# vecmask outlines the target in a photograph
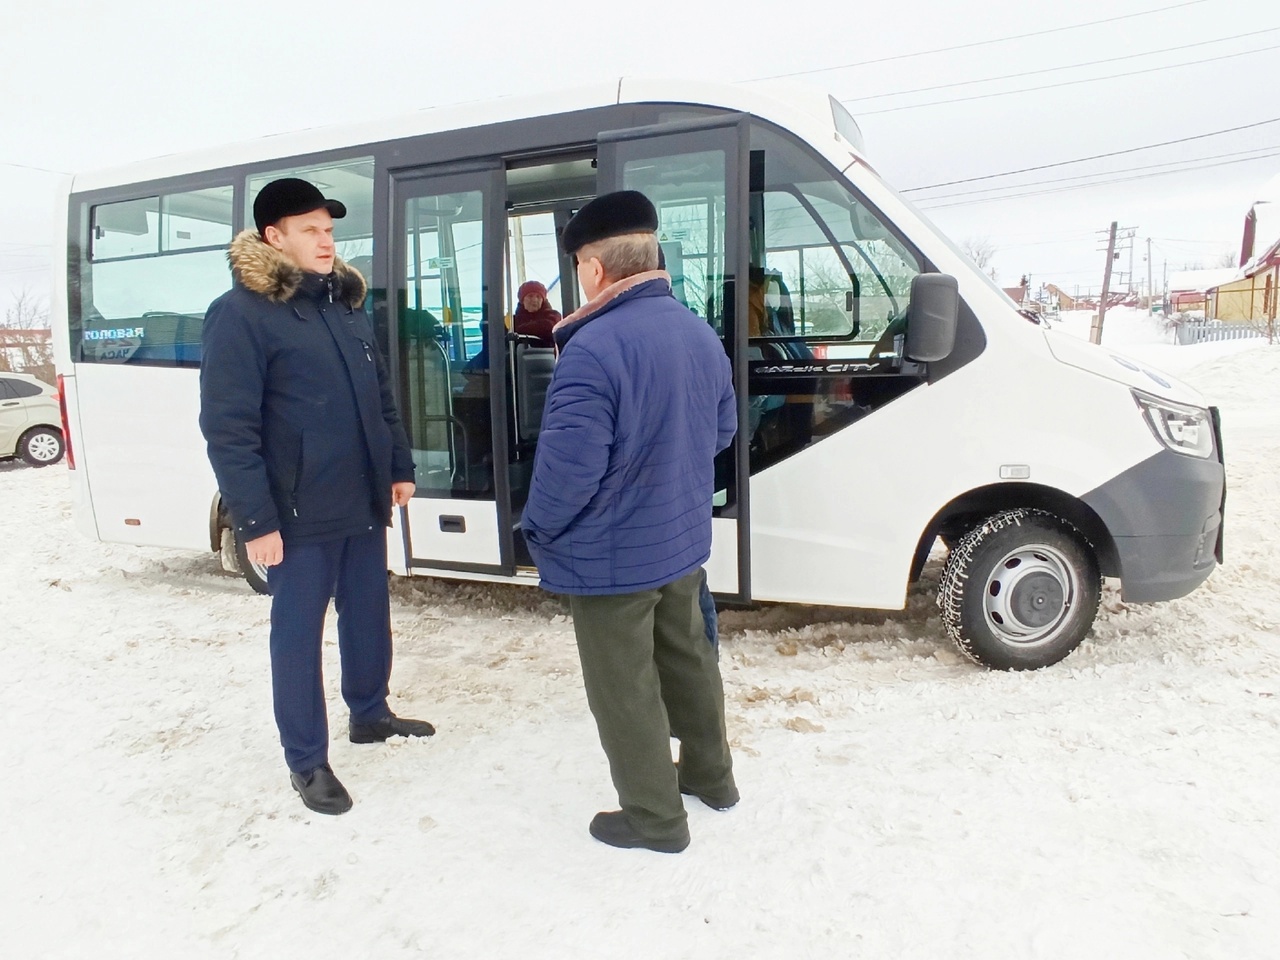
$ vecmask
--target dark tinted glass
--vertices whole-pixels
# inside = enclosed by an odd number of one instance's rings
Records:
[[[37,396],[43,392],[40,386],[23,380],[5,378],[12,395],[21,398]]]

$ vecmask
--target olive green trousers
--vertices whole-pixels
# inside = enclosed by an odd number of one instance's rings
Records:
[[[678,836],[688,828],[680,788],[705,796],[725,796],[736,792],[725,726],[723,688],[716,652],[708,641],[699,599],[702,569],[657,589],[618,595],[570,596],[570,600],[588,703],[594,717],[621,806],[637,831],[656,839]],[[680,740],[679,767],[672,763],[670,737]]]

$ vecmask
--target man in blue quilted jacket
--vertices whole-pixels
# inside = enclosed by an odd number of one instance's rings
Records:
[[[730,444],[736,430],[736,404],[728,358],[715,331],[672,296],[670,276],[658,268],[657,212],[643,193],[624,191],[595,198],[576,214],[563,231],[562,246],[574,259],[587,303],[557,325],[553,334],[559,355],[548,394],[522,529],[546,590],[569,595],[587,695],[622,809],[597,814],[589,826],[594,838],[614,846],[678,853],[691,841],[681,793],[691,794],[713,809],[726,810],[739,801],[725,729],[722,683],[715,651],[707,639],[699,598],[703,564],[710,556],[714,456]],[[672,764],[670,737],[680,741],[679,761]]]

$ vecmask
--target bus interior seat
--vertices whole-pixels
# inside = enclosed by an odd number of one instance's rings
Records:
[[[520,442],[535,441],[540,431],[547,392],[551,381],[555,360],[555,348],[534,346],[523,342],[514,344],[515,370],[515,386],[518,409],[517,437]]]

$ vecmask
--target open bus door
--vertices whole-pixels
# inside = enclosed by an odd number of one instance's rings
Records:
[[[715,118],[604,132],[598,138],[598,193],[629,189],[645,193],[659,212],[659,238],[676,297],[709,323],[721,337],[732,364],[738,403],[739,439],[716,460],[712,554],[707,569],[710,588],[721,597],[745,602],[750,599],[749,501],[747,445],[741,441],[743,425],[747,423],[746,296],[736,295],[736,280],[747,276],[749,255],[746,224],[747,182],[747,128],[745,115],[736,114]]]
[[[512,524],[507,465],[505,348],[502,295],[505,236],[505,177],[500,161],[465,166],[423,167],[393,172],[391,188],[391,278],[395,316],[392,354],[397,368],[401,407],[415,462],[417,491],[400,518],[407,567],[508,575],[513,575]]]

